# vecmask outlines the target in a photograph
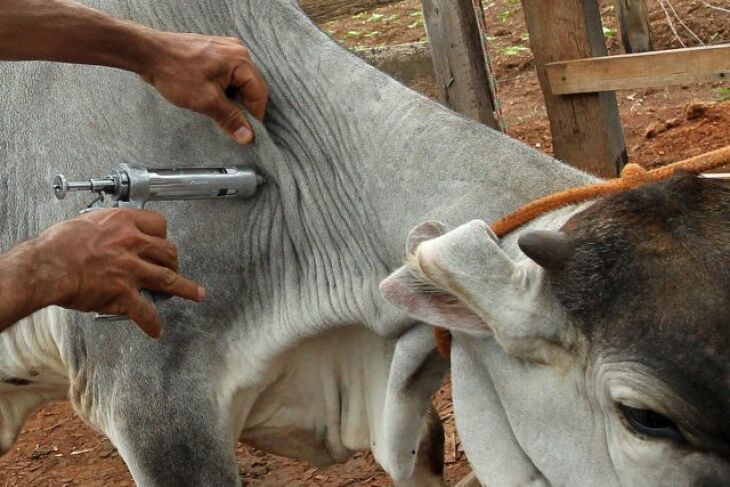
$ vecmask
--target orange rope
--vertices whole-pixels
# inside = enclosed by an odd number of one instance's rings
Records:
[[[678,171],[685,171],[693,173],[700,173],[710,171],[730,164],[730,145],[719,149],[649,171],[636,164],[627,164],[623,169],[620,177],[585,186],[569,189],[543,197],[525,205],[494,223],[491,227],[494,233],[500,238],[538,217],[548,212],[566,206],[583,202],[606,195],[616,193],[637,187],[650,182],[660,181],[668,178]],[[437,348],[443,357],[449,360],[450,356],[451,335],[448,330],[441,328],[434,328],[434,332]]]

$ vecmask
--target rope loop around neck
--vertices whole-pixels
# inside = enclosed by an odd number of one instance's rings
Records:
[[[641,186],[647,183],[663,180],[668,178],[678,171],[686,171],[694,173],[700,173],[710,171],[730,164],[730,145],[689,159],[670,164],[653,170],[647,170],[636,164],[626,164],[619,178],[609,179],[597,183],[558,192],[538,199],[521,207],[493,224],[492,229],[498,237],[502,237],[545,213],[562,207],[580,203],[606,195],[616,193]]]

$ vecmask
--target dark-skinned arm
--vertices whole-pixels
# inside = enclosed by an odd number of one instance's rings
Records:
[[[94,10],[71,0],[0,0],[0,60],[38,60],[106,66],[122,69],[136,73],[156,88],[161,95],[177,106],[195,111],[211,117],[225,133],[239,143],[248,144],[254,139],[251,127],[244,115],[226,95],[233,93],[254,116],[263,120],[268,98],[267,85],[252,61],[249,52],[238,39],[194,34],[162,32]]]
[[[195,283],[179,275],[177,247],[166,239],[166,222],[161,214],[147,210],[110,209],[91,212],[52,226],[35,238],[20,244],[0,256],[0,332],[38,310],[53,305],[81,311],[94,311],[107,314],[128,315],[149,336],[156,338],[161,335],[160,315],[154,305],[139,293],[139,289],[145,288],[196,301],[205,299],[205,290]]]

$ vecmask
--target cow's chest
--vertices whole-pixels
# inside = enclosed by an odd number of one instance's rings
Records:
[[[267,381],[269,385],[260,392],[245,420],[241,440],[265,450],[281,455],[300,458],[314,464],[323,465],[344,461],[356,450],[370,449],[374,430],[382,411],[393,348],[392,342],[360,327],[348,327],[330,331],[317,337],[305,340],[296,347],[281,356]]]

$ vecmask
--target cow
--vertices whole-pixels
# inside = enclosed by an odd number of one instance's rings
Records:
[[[455,420],[468,457],[480,481],[486,485],[570,485],[713,486],[730,484],[730,309],[730,189],[725,183],[681,172],[666,180],[549,213],[499,240],[483,220],[474,220],[449,231],[441,222],[426,222],[412,232],[407,245],[407,263],[381,284],[387,298],[417,319],[453,330],[451,355]]]
[[[0,249],[5,249],[76,213],[87,201],[55,201],[50,182],[60,172],[77,179],[104,175],[122,161],[151,167],[245,165],[255,168],[267,181],[252,201],[160,202],[148,206],[168,216],[170,238],[180,246],[180,272],[206,286],[209,298],[200,305],[173,300],[160,306],[166,334],[160,341],[149,340],[130,323],[95,323],[92,316],[48,307],[0,334],[0,452],[9,450],[28,414],[50,400],[68,399],[84,421],[111,439],[139,485],[239,485],[233,445],[239,439],[268,451],[321,465],[345,460],[356,450],[371,449],[377,462],[401,485],[440,485],[442,464],[440,427],[432,418],[430,398],[446,373],[447,363],[436,353],[429,328],[384,300],[378,284],[402,264],[402,245],[412,227],[426,219],[438,219],[455,226],[479,217],[492,218],[539,195],[591,180],[588,176],[480,124],[468,120],[406,88],[344,50],[311,23],[292,0],[88,0],[90,6],[161,29],[233,36],[243,40],[270,86],[271,102],[264,125],[255,124],[256,142],[247,149],[225,139],[201,116],[172,107],[130,73],[93,67],[31,63],[0,64]]]

